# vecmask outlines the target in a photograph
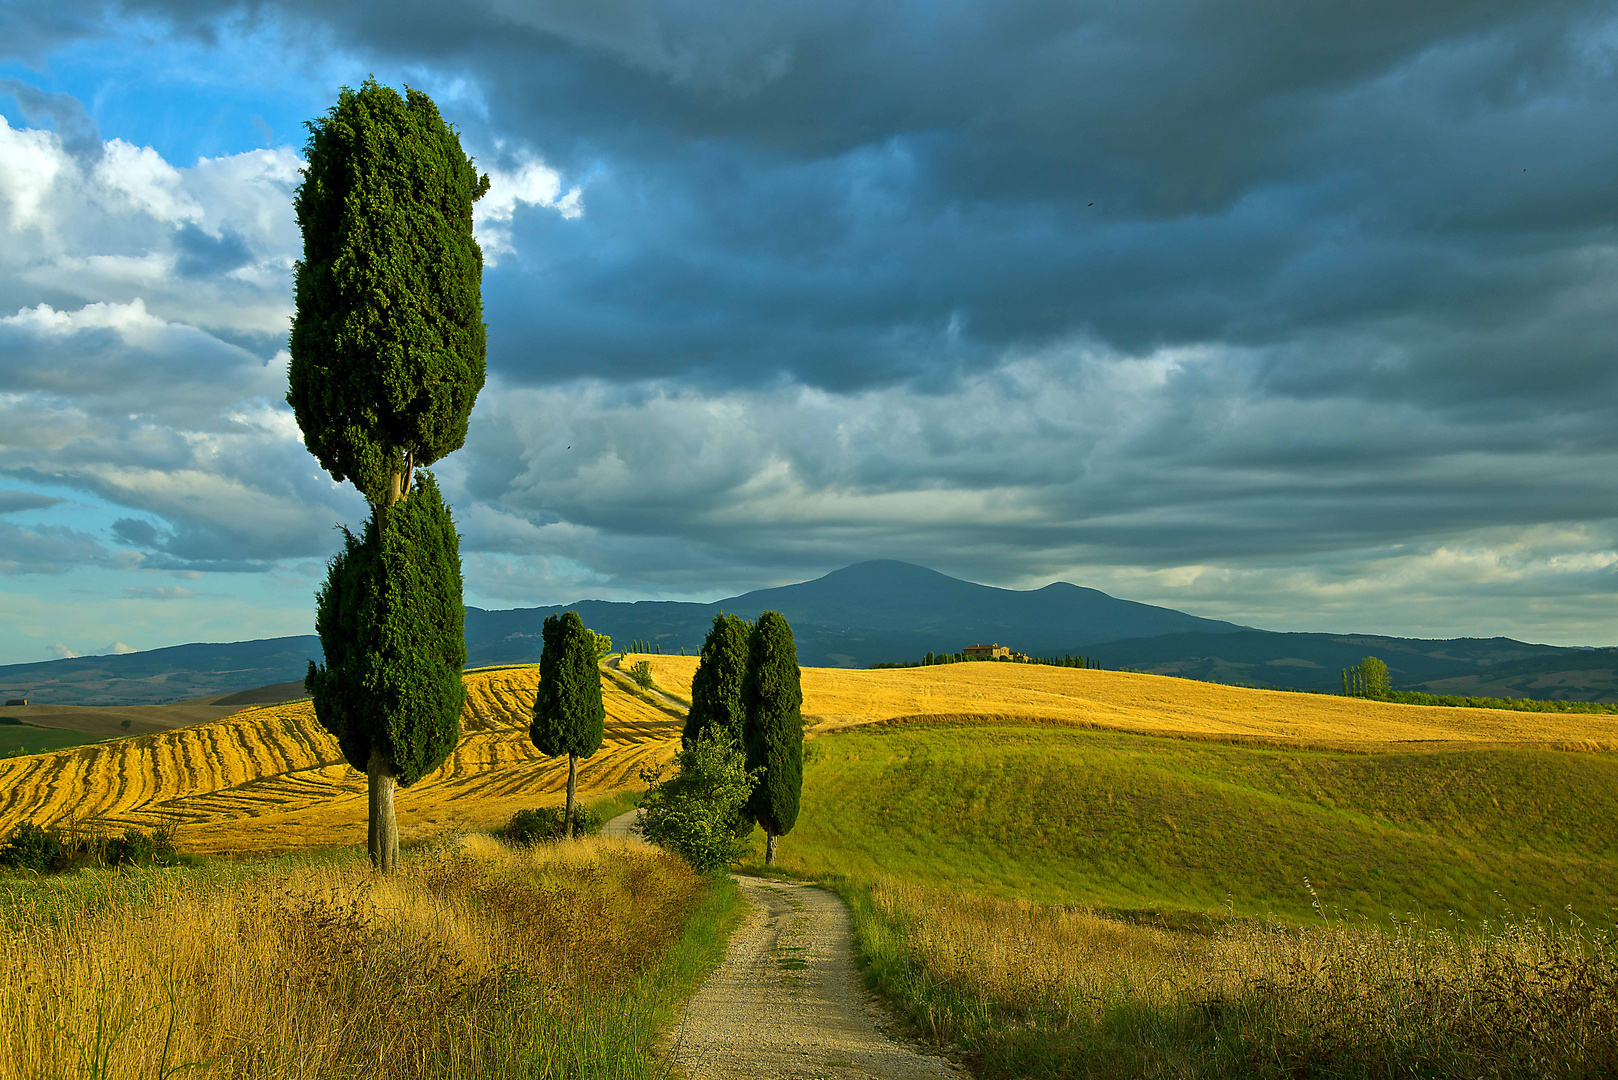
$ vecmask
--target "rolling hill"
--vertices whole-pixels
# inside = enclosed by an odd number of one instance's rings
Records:
[[[366,777],[345,764],[333,738],[318,724],[309,701],[246,709],[222,720],[23,758],[0,760],[0,836],[25,819],[40,825],[82,823],[111,828],[175,826],[181,847],[196,852],[265,852],[353,842],[365,835]],[[403,839],[456,828],[494,824],[518,809],[560,801],[567,777],[566,759],[546,759],[532,746],[527,729],[539,673],[534,666],[467,673],[468,697],[458,749],[440,769],[395,797]],[[667,760],[678,743],[681,721],[602,677],[607,720],[603,749],[580,763],[579,786],[587,794],[638,785],[638,769]]]
[[[628,603],[588,600],[565,606],[504,610],[467,609],[466,632],[470,667],[536,662],[544,617],[572,609],[622,649],[638,639],[668,654],[696,653],[716,613],[725,610],[751,619],[767,608],[781,611],[792,624],[802,664],[853,669],[885,661],[919,660],[926,652],[954,652],[976,642],[997,642],[1036,655],[1084,654],[1107,666],[1181,675],[1211,681],[1337,692],[1342,669],[1373,653],[1389,663],[1395,688],[1451,693],[1593,700],[1618,700],[1618,649],[1579,649],[1527,644],[1503,638],[1435,641],[1366,635],[1272,633],[1120,599],[1063,582],[1024,592],[979,585],[898,561],[858,563],[809,582],[753,592],[708,604],[650,601]],[[318,639],[310,635],[224,644],[195,644],[128,654],[0,666],[0,697],[26,696],[36,703],[109,706],[193,703],[272,684],[290,684],[281,698],[297,696],[307,660],[320,655]]]

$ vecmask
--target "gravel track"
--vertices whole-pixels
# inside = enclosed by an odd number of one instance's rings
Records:
[[[946,1060],[922,1054],[885,1034],[881,1028],[892,1021],[864,988],[853,963],[849,915],[841,899],[819,888],[788,882],[738,876],[738,882],[755,910],[733,936],[724,962],[690,1001],[683,1022],[673,1034],[670,1055],[691,1080],[795,1080],[878,1077],[887,1080],[935,1080],[965,1076]]]

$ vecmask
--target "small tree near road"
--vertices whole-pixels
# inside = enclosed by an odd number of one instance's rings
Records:
[[[701,872],[713,871],[744,856],[748,845],[746,839],[738,835],[732,824],[742,813],[757,780],[757,774],[746,771],[742,749],[729,734],[719,729],[710,729],[682,749],[677,758],[678,771],[671,779],[660,782],[655,774],[643,773],[650,786],[642,801],[639,829],[646,840],[679,854]]]
[[[591,757],[603,743],[605,714],[596,655],[596,636],[586,627],[576,611],[546,617],[542,629],[542,652],[540,662],[540,679],[529,733],[534,744],[546,756],[567,756],[569,766],[565,810],[568,836],[574,835],[578,759]]]
[[[737,616],[722,613],[717,615],[701,649],[699,663],[692,680],[691,703],[682,737],[683,745],[690,746],[710,727],[726,731],[740,744],[746,713],[746,707],[743,694],[749,658],[751,626]]]
[[[803,748],[801,676],[793,636],[788,622],[779,612],[767,611],[760,616],[751,634],[747,678],[743,693],[746,710],[744,730],[745,763],[748,771],[764,770],[748,804],[748,813],[763,829],[766,836],[766,866],[773,863],[779,838],[792,830],[798,817],[802,783]]]

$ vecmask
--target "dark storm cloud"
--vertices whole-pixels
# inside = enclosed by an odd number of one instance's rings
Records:
[[[47,509],[66,501],[62,499],[38,494],[32,492],[0,490],[0,514],[13,513],[29,510]]]
[[[426,64],[472,77],[488,116],[463,108],[454,117],[473,141],[521,138],[584,189],[585,216],[569,222],[536,212],[518,221],[520,268],[488,281],[493,365],[514,381],[690,375],[731,384],[783,376],[834,389],[947,377],[1016,349],[1087,335],[1124,352],[1208,341],[1272,349],[1277,393],[1425,394],[1440,402],[1504,395],[1583,395],[1605,386],[1599,340],[1560,319],[1536,330],[1522,321],[1575,302],[1595,243],[1608,243],[1616,217],[1607,182],[1618,168],[1618,127],[1610,24],[1600,3],[1022,4],[872,8],[868,5],[485,4],[326,5],[292,0],[248,7],[251,17],[313,24],[329,43],[392,65]],[[125,6],[203,35],[239,10],[232,4],[174,0]],[[1475,340],[1506,324],[1520,339],[1487,347]],[[1539,373],[1523,378],[1525,349]]]
[[[622,590],[741,588],[880,554],[1004,583],[1106,565],[1138,584],[1197,563],[1271,578],[1200,595],[1228,604],[1263,594],[1325,604],[1342,581],[1380,582],[1366,609],[1422,592],[1409,582],[1449,573],[1478,596],[1612,589],[1618,443],[1612,329],[1618,282],[1618,18],[1597,2],[1006,4],[965,5],[530,3],[345,5],[161,0],[124,7],[205,39],[233,19],[275,27],[306,49],[429,87],[485,167],[506,171],[537,158],[581,190],[582,216],[562,217],[555,201],[515,203],[484,290],[492,375],[466,450],[443,466],[466,527],[470,582],[512,602],[565,600],[569,581]],[[229,524],[167,517],[141,551],[180,559],[191,535],[215,537],[184,557],[227,557]],[[242,257],[228,231],[176,229],[179,268],[217,274]],[[131,508],[171,516],[177,501]]]

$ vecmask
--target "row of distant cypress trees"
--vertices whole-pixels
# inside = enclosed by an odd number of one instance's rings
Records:
[[[795,826],[800,807],[803,770],[803,736],[801,676],[793,635],[787,620],[777,611],[765,611],[753,625],[730,613],[717,615],[703,645],[692,685],[691,705],[682,736],[687,748],[703,737],[722,739],[743,753],[746,771],[764,770],[746,805],[744,827],[756,822],[766,833],[766,866],[773,863],[779,839]]]

